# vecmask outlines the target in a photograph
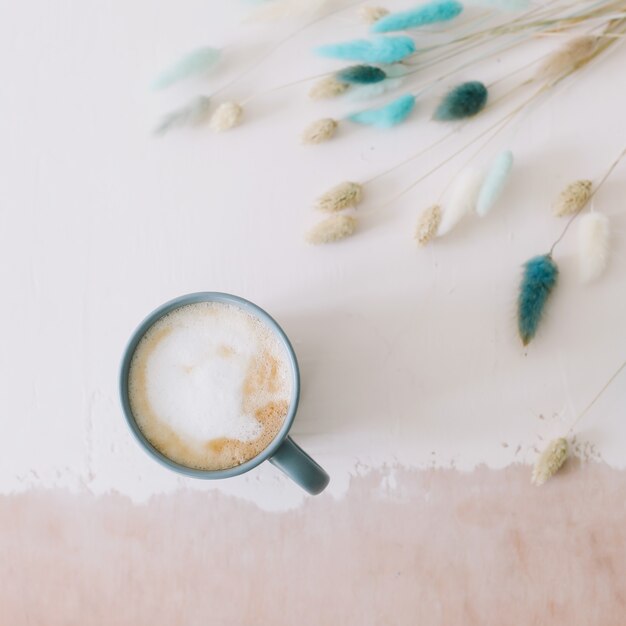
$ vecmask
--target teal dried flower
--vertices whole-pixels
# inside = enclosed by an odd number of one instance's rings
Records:
[[[473,116],[480,112],[485,107],[488,96],[488,91],[486,86],[482,82],[476,81],[471,81],[460,84],[447,93],[435,111],[433,118],[439,121],[446,121],[462,119]]]
[[[345,83],[362,85],[367,84],[377,83],[386,79],[387,75],[383,70],[377,67],[369,65],[357,65],[353,66],[347,67],[337,72],[335,76],[338,80]]]

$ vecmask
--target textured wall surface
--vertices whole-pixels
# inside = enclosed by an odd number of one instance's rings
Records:
[[[257,97],[246,108],[246,124],[230,133],[182,132],[157,140],[149,134],[161,114],[228,81],[294,26],[241,25],[242,5],[211,0],[167,3],[70,1],[0,4],[0,57],[2,108],[0,119],[0,278],[5,295],[1,318],[0,374],[0,624],[266,624],[416,624],[575,624],[617,626],[625,613],[626,377],[611,386],[577,430],[577,456],[565,474],[539,490],[529,487],[530,464],[547,440],[563,433],[625,357],[624,167],[599,192],[594,204],[610,216],[614,234],[610,267],[599,283],[583,288],[576,277],[575,232],[566,237],[558,253],[561,281],[537,340],[523,350],[515,331],[515,296],[522,262],[547,250],[564,225],[550,214],[551,199],[574,178],[599,178],[624,144],[619,128],[624,102],[621,48],[516,121],[481,154],[484,163],[497,150],[510,147],[515,155],[514,175],[497,211],[485,221],[472,221],[432,248],[417,250],[412,238],[417,211],[436,199],[463,161],[456,161],[384,211],[369,213],[357,238],[321,250],[305,245],[301,234],[317,219],[310,207],[315,196],[341,180],[365,180],[434,141],[445,131],[427,120],[438,90],[420,102],[412,123],[385,133],[349,129],[337,142],[312,148],[299,145],[300,130],[312,119],[351,110],[350,105],[310,103],[303,85]],[[150,310],[176,295],[199,290],[229,291],[255,301],[277,318],[294,343],[302,369],[304,397],[292,434],[332,474],[329,490],[317,499],[307,498],[271,465],[219,484],[182,479],[152,462],[131,440],[118,407],[115,376],[124,345],[134,327]],[[312,45],[361,35],[363,30],[349,10],[302,32],[223,97],[240,99],[335,66],[310,54]],[[187,49],[206,43],[226,46],[229,59],[213,78],[154,93],[148,88],[155,74]],[[491,117],[460,129],[457,137],[369,188],[364,209],[373,209],[491,122]],[[552,40],[459,74],[456,79],[495,80],[556,43]],[[516,85],[513,77],[497,86],[494,98]]]

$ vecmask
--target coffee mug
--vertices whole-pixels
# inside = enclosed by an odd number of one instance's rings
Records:
[[[145,318],[133,333],[125,350],[120,369],[119,387],[122,409],[131,431],[143,449],[152,457],[167,468],[190,477],[205,479],[222,479],[242,474],[251,470],[267,459],[310,494],[319,494],[328,485],[329,476],[316,462],[293,441],[289,435],[298,407],[300,387],[300,376],[296,356],[292,346],[283,330],[269,314],[256,305],[240,297],[220,292],[200,292],[179,297],[160,306]],[[147,331],[162,317],[181,307],[202,302],[213,302],[233,305],[257,318],[273,331],[284,348],[290,366],[292,381],[292,396],[287,415],[278,433],[268,446],[256,456],[239,465],[227,469],[205,470],[187,467],[172,460],[155,448],[145,436],[139,427],[132,413],[129,396],[129,376],[131,361],[138,344]]]

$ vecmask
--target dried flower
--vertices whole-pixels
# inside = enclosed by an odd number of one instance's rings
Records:
[[[412,94],[405,94],[381,107],[368,109],[348,115],[349,120],[360,124],[373,126],[382,129],[388,129],[405,121],[414,109],[416,101],[416,96]]]
[[[388,78],[385,80],[377,83],[366,85],[353,85],[346,97],[351,101],[360,101],[373,99],[396,89],[401,86],[404,81],[402,77],[398,78]]]
[[[483,183],[484,177],[482,170],[470,165],[460,172],[457,177],[453,180],[450,190],[449,197],[445,204],[437,234],[438,237],[444,236],[452,230],[467,215],[475,209],[479,191]]]
[[[167,114],[155,130],[155,134],[163,134],[173,129],[177,128],[198,126],[204,123],[208,119],[211,103],[209,97],[199,96],[190,101],[188,104]]]
[[[210,128],[216,132],[220,132],[228,130],[240,124],[243,114],[243,108],[237,102],[229,101],[219,105],[210,119]]]
[[[449,121],[462,119],[476,115],[485,107],[488,97],[488,89],[481,81],[469,81],[458,85],[451,89],[443,98],[439,104],[433,115],[433,119],[440,121]]]
[[[578,223],[578,256],[580,277],[583,282],[591,282],[600,276],[606,268],[609,260],[610,226],[609,219],[601,213],[592,211],[581,216]]]
[[[323,45],[316,48],[315,52],[320,56],[328,58],[356,61],[372,64],[390,64],[399,62],[416,52],[416,44],[412,37],[404,35],[397,36],[382,36],[366,39],[356,39]]]
[[[355,232],[357,223],[356,216],[341,214],[332,216],[320,222],[312,229],[308,233],[306,238],[309,243],[317,245],[329,243],[341,240],[351,235]]]
[[[551,254],[535,256],[525,263],[523,275],[518,294],[518,331],[524,346],[527,346],[534,337],[545,312],[546,305],[558,281],[559,269],[551,256]]]
[[[338,122],[331,118],[324,118],[311,123],[304,131],[302,137],[303,143],[310,144],[316,144],[324,142],[332,138],[335,134],[338,127]]]
[[[463,10],[463,5],[457,0],[433,0],[406,10],[393,13],[379,20],[370,28],[370,32],[375,33],[385,33],[399,31],[406,31],[410,29],[417,28],[431,24],[448,21],[453,19],[459,15]]]
[[[368,6],[364,6],[359,8],[358,15],[362,21],[369,24],[373,24],[379,20],[383,17],[389,14],[389,10],[385,9],[384,7]]]
[[[599,39],[593,36],[581,36],[570,40],[548,57],[541,65],[538,69],[535,75],[535,79],[542,80],[555,78],[567,72],[575,69],[590,58],[596,50],[598,45]]]
[[[568,443],[566,438],[559,438],[550,442],[537,460],[532,473],[531,482],[538,486],[542,485],[560,469],[568,458]]]
[[[583,179],[575,181],[566,186],[556,199],[553,205],[554,214],[559,217],[572,215],[582,210],[589,200],[592,192],[592,181]]]
[[[436,236],[442,216],[441,207],[437,204],[429,207],[421,212],[420,217],[419,215],[415,234],[415,238],[420,246],[424,246],[432,239]]]
[[[513,163],[513,154],[509,149],[498,154],[489,167],[479,192],[476,204],[476,212],[480,217],[484,217],[489,213],[499,198],[508,181]]]
[[[319,197],[316,202],[315,207],[320,210],[327,212],[337,212],[357,205],[360,201],[362,197],[362,186],[357,183],[346,181],[334,187]]]
[[[327,99],[334,98],[342,94],[349,89],[350,85],[349,84],[338,80],[333,76],[328,76],[318,81],[314,84],[309,92],[309,97],[313,99]]]
[[[357,85],[374,84],[384,81],[387,77],[386,72],[380,68],[376,66],[364,64],[359,64],[346,67],[335,73],[335,77],[342,82]]]
[[[198,48],[190,52],[179,60],[160,75],[153,85],[154,89],[162,89],[180,81],[191,77],[204,75],[214,67],[220,58],[221,50],[207,45],[206,47]]]

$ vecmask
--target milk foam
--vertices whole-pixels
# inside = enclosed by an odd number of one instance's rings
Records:
[[[287,354],[273,331],[257,318],[234,305],[212,302],[205,302],[184,306],[159,319],[147,332],[138,345],[131,361],[129,377],[129,399],[135,420],[147,439],[165,455],[184,465],[206,469],[219,469],[239,464],[259,454],[275,437],[288,411],[291,395],[291,380]]]

